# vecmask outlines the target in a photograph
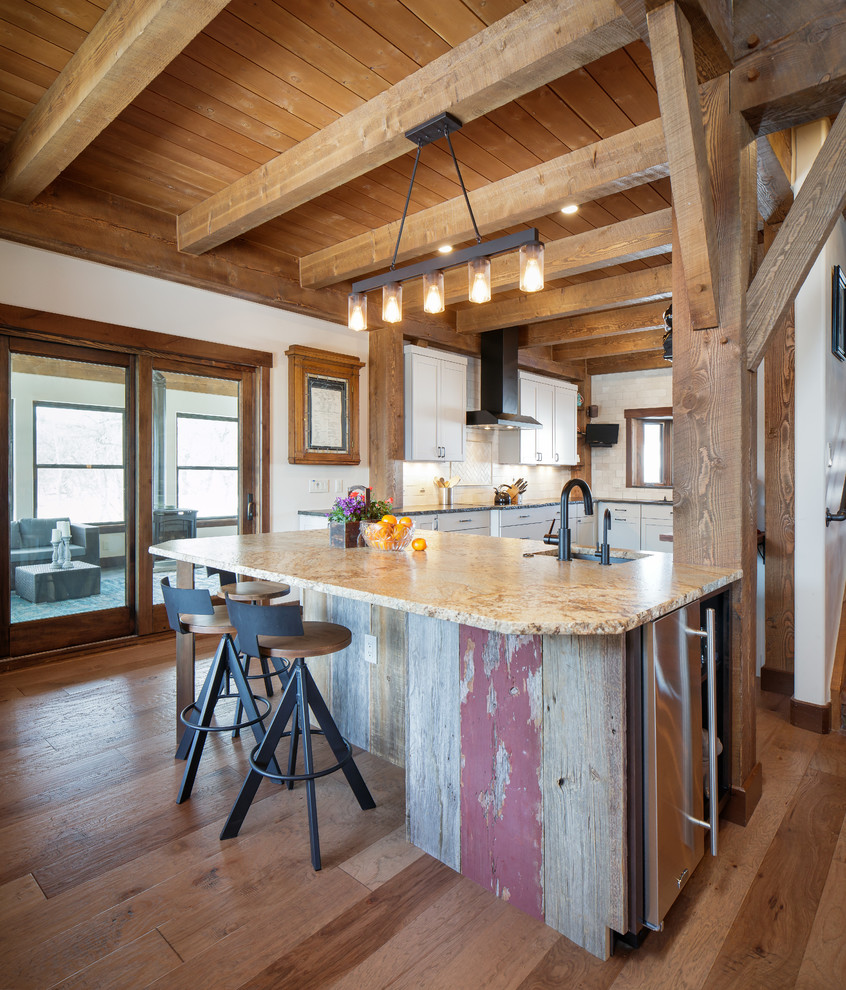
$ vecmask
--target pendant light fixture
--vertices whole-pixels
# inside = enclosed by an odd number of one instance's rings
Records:
[[[382,287],[383,291],[382,320],[387,323],[399,323],[402,318],[402,281],[423,277],[423,310],[428,313],[444,312],[445,300],[443,269],[467,263],[468,268],[468,297],[471,302],[482,303],[491,299],[490,260],[492,256],[520,249],[520,289],[526,293],[543,289],[543,245],[540,241],[537,229],[532,228],[483,243],[476,222],[449,135],[463,125],[450,113],[443,113],[404,134],[418,146],[390,269],[385,273],[352,283],[348,309],[348,327],[354,330],[367,329],[366,292]],[[397,269],[396,261],[422,147],[442,137],[446,138],[476,237],[476,244],[468,248]]]

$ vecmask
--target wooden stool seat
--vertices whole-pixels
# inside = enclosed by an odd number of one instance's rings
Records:
[[[259,640],[260,656],[290,659],[318,657],[340,651],[350,644],[352,637],[351,631],[344,626],[328,622],[316,621],[302,621],[303,636],[263,637]]]
[[[212,615],[200,614],[180,614],[180,621],[185,631],[199,635],[235,635],[236,628],[232,625],[225,605],[213,606],[214,611]]]
[[[236,601],[257,603],[272,602],[289,594],[290,586],[282,583],[258,580],[250,580],[248,581],[236,581],[235,583],[221,584],[220,589],[221,594]]]
[[[240,602],[227,598],[232,623],[237,627],[240,647],[248,654],[279,663],[289,664],[289,678],[279,705],[260,744],[253,749],[249,757],[250,769],[221,832],[221,839],[232,838],[238,834],[263,777],[286,784],[290,790],[296,782],[305,782],[312,864],[315,870],[321,869],[315,784],[317,779],[340,770],[344,775],[362,810],[374,808],[375,803],[355,763],[349,742],[343,738],[306,664],[306,658],[323,656],[345,648],[352,641],[352,632],[344,626],[329,622],[303,621],[300,608],[284,604],[268,607]],[[333,754],[336,763],[320,768],[315,766],[312,750],[313,734],[323,735]],[[273,766],[275,750],[284,736],[289,739],[287,773],[281,773]],[[296,773],[297,754],[302,738],[304,773]],[[311,728],[312,715],[318,728]]]

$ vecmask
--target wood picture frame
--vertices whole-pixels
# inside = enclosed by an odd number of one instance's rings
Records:
[[[359,420],[359,371],[365,364],[356,356],[324,351],[300,345],[292,345],[285,353],[288,358],[289,377],[288,428],[288,462],[303,464],[360,464]]]
[[[833,355],[842,361],[846,361],[846,275],[838,264],[832,267],[832,293],[831,308],[832,312],[831,349]]]

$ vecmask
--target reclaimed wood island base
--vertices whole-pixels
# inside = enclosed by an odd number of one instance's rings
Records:
[[[587,561],[560,562],[552,556],[523,556],[528,551],[543,551],[541,543],[447,533],[427,534],[428,550],[417,554],[331,548],[324,531],[172,541],[151,551],[180,561],[179,583],[190,582],[192,564],[206,564],[300,587],[306,618],[338,621],[353,631],[348,649],[312,669],[342,731],[352,743],[405,768],[408,838],[413,844],[551,926],[601,959],[610,955],[611,931],[626,932],[628,921],[628,871],[626,677],[626,633],[741,578],[739,570],[675,566],[668,554],[636,555],[632,562],[606,567]],[[178,655],[178,707],[193,688],[193,656],[183,643]],[[365,660],[365,635],[377,638],[377,663]]]

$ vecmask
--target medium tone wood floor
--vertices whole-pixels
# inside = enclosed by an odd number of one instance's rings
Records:
[[[402,771],[364,753],[358,762],[379,807],[362,813],[340,774],[318,782],[323,871],[311,870],[303,787],[287,792],[265,781],[238,838],[222,843],[217,836],[243,776],[248,739],[211,738],[191,800],[180,807],[173,803],[183,764],[173,760],[173,643],[160,641],[0,676],[0,988],[244,988],[272,990],[408,988],[539,990],[546,988],[827,988],[846,988],[846,733],[818,736],[789,726],[786,698],[763,696],[758,709],[759,751],[764,773],[764,796],[746,829],[723,823],[719,859],[706,858],[668,916],[665,933],[651,935],[637,951],[623,949],[605,964],[405,842]]]

